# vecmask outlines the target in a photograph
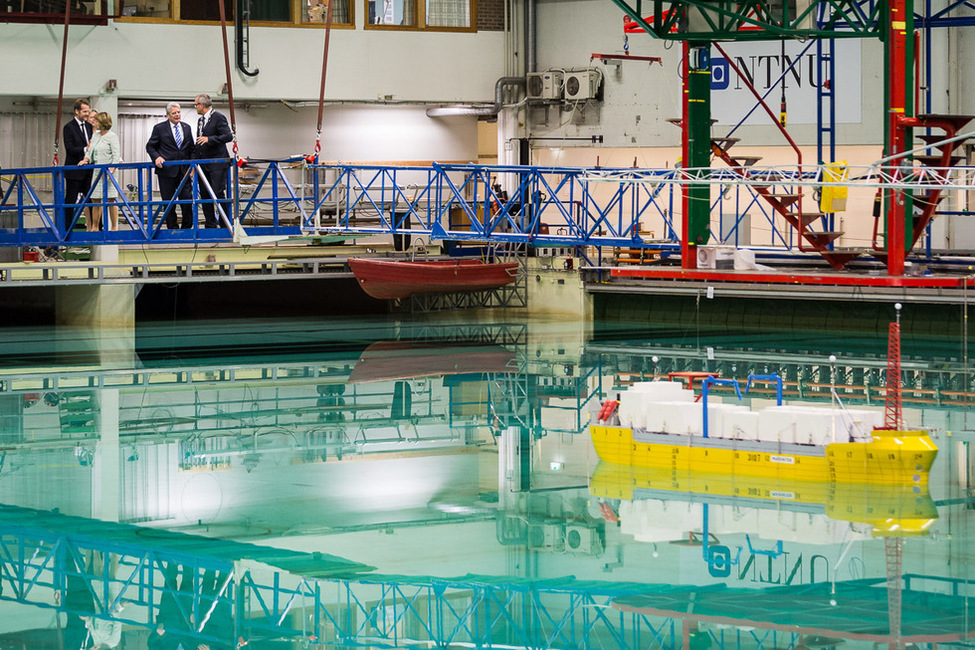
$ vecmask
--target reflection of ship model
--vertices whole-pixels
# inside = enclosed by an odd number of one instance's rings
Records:
[[[356,383],[474,373],[490,373],[511,372],[515,354],[504,347],[494,345],[472,346],[453,346],[442,344],[423,344],[395,341],[379,341],[368,346],[362,353],[349,378],[349,383]]]
[[[760,532],[763,538],[827,544],[848,540],[850,527],[836,522],[860,523],[863,537],[923,535],[939,515],[926,487],[844,484],[692,472],[674,472],[668,469],[632,467],[600,463],[592,477],[590,492],[601,499],[620,499],[619,514],[622,532],[632,535],[639,541],[658,542],[687,539],[689,532],[700,531],[706,506],[709,532],[715,534]]]

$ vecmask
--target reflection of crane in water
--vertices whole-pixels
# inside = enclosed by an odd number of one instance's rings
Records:
[[[889,631],[890,631],[889,649],[894,650],[901,648],[901,615],[903,538],[895,535],[885,536],[885,550],[887,577]],[[895,305],[897,317],[889,326],[887,374],[886,380],[885,428],[889,430],[901,430],[903,425],[901,391],[900,303]]]

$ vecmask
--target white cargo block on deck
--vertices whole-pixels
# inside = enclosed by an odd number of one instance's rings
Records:
[[[633,384],[628,391],[632,391],[641,394],[646,401],[664,401],[668,402],[675,401],[694,401],[694,394],[691,390],[684,388],[680,382],[670,381],[654,381],[650,382],[638,382]]]
[[[740,411],[733,411],[725,414],[724,419],[724,425],[730,437],[741,440],[759,440],[759,413],[744,409]]]
[[[823,445],[831,442],[834,419],[834,413],[831,409],[807,408],[800,410],[795,429],[795,442],[800,444]]]
[[[620,395],[620,399],[618,407],[618,414],[620,421],[620,425],[624,427],[633,427],[633,417],[641,411],[642,404],[637,393],[628,390]]]
[[[850,409],[843,411],[837,411],[836,422],[836,442],[846,442],[852,439],[858,439],[869,437],[873,429],[883,425],[884,414],[879,411],[871,411],[863,409]]]
[[[734,435],[730,426],[728,418],[733,414],[743,412],[748,412],[747,408],[743,406],[735,404],[712,404],[709,399],[708,410],[708,433],[709,437],[733,438]]]
[[[759,440],[769,442],[780,442],[791,443],[795,441],[795,434],[796,424],[799,418],[799,408],[784,405],[768,407],[760,411],[759,428]]]
[[[657,403],[647,404],[645,412],[647,430],[651,431],[687,435],[702,435],[703,419],[703,413],[701,404],[682,402],[659,402]]]

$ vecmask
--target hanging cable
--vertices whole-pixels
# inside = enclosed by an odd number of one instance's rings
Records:
[[[232,135],[232,148],[233,154],[236,164],[240,165],[236,126],[235,113],[232,84],[230,60],[227,32],[227,26],[224,0],[219,0],[219,5],[222,33],[225,64],[227,90],[229,103],[230,124]]]
[[[65,0],[64,25],[58,96],[56,116],[55,117],[55,131],[52,166],[59,166],[59,159],[58,155],[60,132],[61,128],[60,121],[62,113],[63,91],[66,63],[70,10],[70,0]]]
[[[326,11],[326,21],[322,69],[316,133],[316,140],[313,154],[305,160],[312,164],[317,164],[321,146],[325,88],[331,24],[332,18],[332,0],[328,0]]]

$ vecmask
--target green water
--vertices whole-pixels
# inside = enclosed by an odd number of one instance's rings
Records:
[[[0,647],[75,648],[88,634],[80,614],[93,615],[91,627],[110,647],[143,648],[160,619],[168,626],[167,647],[233,647],[240,636],[257,648],[344,646],[397,647],[436,645],[577,648],[782,648],[967,643],[975,627],[969,613],[971,497],[969,397],[973,390],[963,340],[913,333],[904,341],[904,411],[907,424],[932,428],[940,450],[928,490],[799,490],[787,484],[732,495],[725,484],[642,476],[598,464],[585,427],[601,400],[637,381],[681,370],[708,370],[732,377],[779,372],[792,402],[830,403],[832,383],[846,405],[882,409],[887,340],[882,334],[835,334],[817,328],[737,331],[682,323],[645,329],[622,324],[455,319],[273,321],[146,325],[133,332],[74,330],[6,330],[0,349],[0,539]]]

